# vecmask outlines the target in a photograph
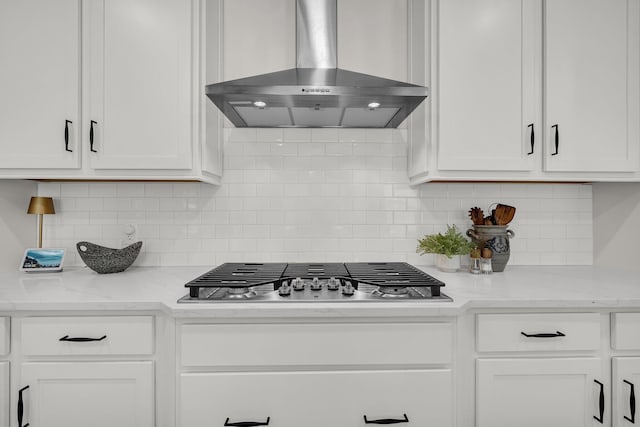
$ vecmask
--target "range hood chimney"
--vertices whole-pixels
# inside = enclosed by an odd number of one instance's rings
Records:
[[[296,0],[297,14],[297,68],[213,84],[206,85],[206,94],[236,127],[305,127],[318,128],[325,127],[348,128],[396,128],[428,96],[428,88],[337,68],[337,0]]]

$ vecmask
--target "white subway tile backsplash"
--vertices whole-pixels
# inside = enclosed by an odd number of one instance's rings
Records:
[[[169,224],[173,224],[173,212],[145,212],[145,218],[147,224],[158,224],[162,225]]]
[[[60,198],[61,194],[61,184],[52,182],[42,182],[38,184],[38,194],[41,196],[56,198]]]
[[[89,193],[89,183],[66,183],[60,186],[60,197],[64,198],[71,197],[88,197]]]
[[[256,136],[257,142],[263,142],[267,143],[271,142],[282,143],[284,140],[284,129],[274,129],[266,128],[264,129],[256,129]]]
[[[172,184],[168,183],[145,183],[144,186],[145,191],[144,196],[148,198],[156,198],[173,197],[173,188]],[[92,187],[93,190],[93,184]]]
[[[117,224],[117,212],[111,211],[113,212],[97,211],[93,211],[89,213],[89,224]],[[67,216],[65,213],[65,217]]]
[[[145,194],[145,190],[144,183],[116,183],[116,197],[143,197]]]
[[[454,224],[464,233],[471,226],[467,210],[478,205],[488,214],[493,203],[506,203],[517,207],[516,217],[511,225],[516,234],[511,241],[511,265],[592,264],[592,194],[590,185],[530,183],[432,183],[410,188],[406,172],[406,130],[338,129],[246,129],[226,128],[224,132],[225,139],[224,178],[221,186],[193,183],[123,183],[39,183],[38,194],[55,197],[57,215],[45,218],[45,245],[68,247],[67,265],[83,265],[75,250],[75,242],[83,240],[119,247],[124,239],[124,225],[136,225],[137,238],[144,241],[143,250],[135,265],[209,265],[232,261],[404,261],[416,264],[433,264],[433,255],[421,256],[415,252],[417,240],[427,234],[445,231],[448,224]]]
[[[305,129],[299,128],[301,129],[289,129],[284,132],[284,140],[288,142],[310,142],[312,134],[311,129]]]

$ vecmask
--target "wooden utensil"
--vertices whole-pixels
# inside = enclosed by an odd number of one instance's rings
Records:
[[[516,208],[512,206],[500,204],[497,204],[495,209],[493,213],[494,220],[497,225],[506,225],[510,223],[513,219],[516,211]]]
[[[474,225],[480,225],[484,224],[484,214],[482,210],[478,207],[474,207],[469,210],[469,216],[471,219]]]

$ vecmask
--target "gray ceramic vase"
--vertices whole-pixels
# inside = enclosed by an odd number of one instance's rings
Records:
[[[511,230],[507,229],[508,225],[473,225],[472,229],[467,230],[466,234],[477,244],[479,248],[489,248],[492,252],[492,270],[495,272],[503,272],[510,257],[510,248],[509,239],[514,237],[515,233]]]
[[[142,246],[142,240],[121,249],[115,249],[106,247],[83,241],[76,244],[77,250],[81,258],[89,268],[101,274],[105,274],[121,272],[127,269],[135,260],[139,254]]]

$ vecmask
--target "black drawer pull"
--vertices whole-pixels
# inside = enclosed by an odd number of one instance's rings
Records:
[[[97,122],[93,120],[91,120],[90,123],[90,151],[96,153],[97,153],[97,150],[94,149],[94,124],[97,125]]]
[[[603,424],[603,417],[605,408],[604,387],[603,383],[597,380],[593,381],[598,384],[600,386],[599,397],[599,417],[595,416],[592,417],[601,424]]]
[[[101,341],[107,338],[106,334],[99,338],[78,337],[71,337],[71,339],[68,335],[64,335],[66,336],[60,338],[59,341],[76,342],[84,342]]]
[[[406,414],[403,414],[404,419],[384,419],[372,420],[368,420],[366,415],[364,415],[364,420],[365,424],[391,424],[406,423],[410,422]]]
[[[628,421],[633,424],[635,424],[636,401],[635,400],[635,388],[634,384],[626,380],[622,381],[630,386],[629,405],[630,412],[631,418],[624,416],[624,419]]]
[[[25,390],[29,388],[29,384],[19,390],[19,396],[17,406],[17,413],[18,427],[28,427],[29,423],[23,425],[22,423],[23,419],[24,412],[23,393]]]
[[[565,334],[559,331],[557,331],[554,333],[544,333],[528,334],[524,332],[521,331],[521,335],[526,336],[524,337],[539,338],[545,338],[562,337],[566,336]]]
[[[267,417],[266,422],[253,422],[249,421],[239,422],[235,422],[229,423],[229,418],[227,418],[224,424],[224,426],[237,427],[250,427],[265,426],[269,425],[270,419],[270,417]]]
[[[531,128],[530,139],[531,151],[526,154],[530,155],[534,154],[535,136],[534,128],[534,124],[532,123],[527,126],[529,128]]]
[[[69,149],[69,125],[73,123],[73,122],[69,120],[65,120],[64,138],[65,144],[65,151],[69,152],[73,152],[73,150]]]
[[[555,151],[552,153],[550,154],[553,156],[558,155],[559,143],[559,134],[558,125],[556,124],[551,127],[554,128],[555,128],[554,139],[554,145]]]

